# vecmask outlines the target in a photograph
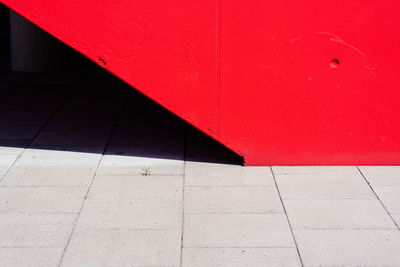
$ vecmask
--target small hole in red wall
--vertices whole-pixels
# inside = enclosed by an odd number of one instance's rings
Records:
[[[331,60],[330,63],[330,67],[333,68],[337,68],[339,67],[340,61],[336,58],[335,58]]]

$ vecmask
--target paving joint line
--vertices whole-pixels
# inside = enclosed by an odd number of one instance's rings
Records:
[[[184,159],[183,167],[182,196],[182,209],[181,230],[181,237],[180,258],[180,262],[179,266],[182,267],[183,263],[183,251],[184,245],[183,247],[184,235],[184,228],[185,208],[185,184],[186,174],[187,154],[187,125],[185,122],[183,130],[184,131],[183,140],[183,161]]]
[[[37,212],[33,211],[35,212],[27,211],[24,211],[20,212],[0,212],[0,216],[2,214],[60,214],[75,215],[79,213],[75,212]]]
[[[33,136],[28,143],[23,149],[17,156],[13,163],[10,166],[1,178],[0,183],[6,176],[22,155],[26,150],[26,149],[30,147],[34,141],[44,128],[61,108],[72,95],[72,94],[82,83],[84,79],[83,77],[80,82],[71,88],[71,89],[66,95],[59,105],[41,125]]]
[[[207,248],[238,248],[243,249],[241,248],[253,249],[268,248],[266,249],[273,248],[278,248],[293,249],[297,247],[293,246],[188,246],[183,248],[198,248],[202,249]]]
[[[364,175],[359,167],[360,166],[356,166],[356,167],[363,178],[372,191],[375,196],[378,200],[388,215],[396,227],[398,231],[400,228],[398,224],[397,224],[395,220],[392,216],[390,212],[388,211],[386,207],[381,200],[378,195],[373,188],[369,182]]]
[[[100,159],[97,165],[91,181],[89,185],[85,195],[78,214],[64,249],[59,261],[58,266],[61,266],[63,260],[67,249],[70,243],[72,237],[74,233],[79,219],[89,193],[95,178],[100,165],[112,138],[117,125],[120,119],[122,114],[126,107],[128,98],[128,93],[127,90],[125,93],[125,97],[122,103],[115,120],[111,128],[105,145]]]
[[[90,231],[180,231],[180,228],[175,228],[177,229],[171,228],[123,228],[125,227],[117,228],[86,228],[82,227],[81,230]]]
[[[0,248],[4,249],[11,248],[63,248],[63,246],[0,246]]]
[[[245,186],[247,185],[241,186],[235,186],[215,185],[211,185],[195,186],[189,185],[184,187],[189,188],[207,188],[211,187],[216,188],[275,188],[275,185],[257,186]]]
[[[375,198],[373,197],[353,197],[355,198],[349,197],[313,197],[305,198],[307,197],[291,198],[286,198],[284,197],[281,199],[286,200],[375,200]]]
[[[143,177],[143,174],[128,174],[130,173],[122,174],[105,174],[101,173],[96,175],[98,177],[116,176],[128,176],[134,178]],[[170,177],[178,177],[184,175],[183,173],[181,174],[155,174],[151,173],[151,177],[154,177],[159,178],[164,176],[169,177],[164,179],[168,179]]]
[[[253,215],[269,215],[280,214],[284,214],[284,212],[185,212],[185,214],[198,215],[205,215],[209,214],[218,215]]]
[[[381,231],[379,230],[386,231],[399,231],[395,228],[299,228],[295,227],[292,229],[300,231],[309,231],[307,230],[316,231],[337,231],[335,230],[342,231]]]
[[[275,175],[272,167],[270,167],[270,170],[275,183],[276,189],[277,189],[280,200],[285,214],[293,239],[299,258],[301,266],[305,267],[304,266],[303,262],[298,246],[297,241],[295,237],[294,232],[289,219],[286,208],[285,207],[283,199],[282,199],[280,190],[277,184]]]
[[[0,188],[86,188],[89,186],[72,186],[74,185],[68,186],[69,185],[61,186],[50,186],[52,185],[47,186],[29,185],[0,185]]]

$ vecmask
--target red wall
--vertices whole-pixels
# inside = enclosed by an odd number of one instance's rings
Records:
[[[225,0],[187,0],[150,1],[128,0],[110,1],[88,0],[0,0],[5,4],[80,52],[187,121],[244,157],[246,165],[400,165],[400,92],[398,84],[400,55],[400,0],[363,0],[293,1],[251,0],[247,1]]]

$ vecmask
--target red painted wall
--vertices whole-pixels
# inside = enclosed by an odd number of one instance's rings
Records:
[[[116,1],[74,0],[0,0],[5,4],[72,47],[76,49],[179,116],[244,157],[247,165],[400,165],[400,92],[398,84],[400,55],[400,2],[396,0],[369,0],[287,1],[252,0],[248,1],[224,0],[185,1],[179,0],[155,1],[123,0]]]

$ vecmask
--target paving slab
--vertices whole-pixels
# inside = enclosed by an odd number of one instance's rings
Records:
[[[190,186],[275,186],[272,174],[269,167],[245,167],[236,165],[228,164],[204,163],[187,161],[185,168],[185,185]]]
[[[83,186],[85,187],[89,185],[95,173],[96,167],[94,166],[14,166],[3,179],[0,183],[0,185],[11,186]]]
[[[294,229],[396,229],[395,225],[381,204],[377,199],[299,199],[297,200],[284,200],[285,207],[291,224]]]
[[[102,132],[106,131],[110,132],[115,121],[108,121],[97,118],[89,118],[91,119],[82,118],[78,115],[72,116],[69,114],[67,112],[65,116],[60,116],[59,117],[57,113],[53,118],[51,123],[46,125],[42,131],[47,133],[56,132],[76,132],[80,133],[89,132]]]
[[[183,182],[183,176],[116,176],[96,176],[86,201],[77,225],[80,228],[97,229],[101,228],[132,229],[181,229],[182,218],[183,194],[182,190]]]
[[[182,223],[182,204],[174,200],[170,201],[143,199],[144,200],[134,199],[130,200],[108,201],[88,201],[86,202],[78,221],[77,228],[88,229],[171,229],[180,230]]]
[[[53,267],[57,266],[62,255],[64,248],[62,247],[0,247],[0,266],[26,267],[38,267],[36,266],[45,267]]]
[[[14,124],[15,125],[30,126],[34,126],[39,127],[44,124],[49,117],[57,108],[65,96],[49,96],[46,100],[44,104],[49,105],[44,108],[39,108],[36,106],[30,108],[26,106],[26,104],[20,102],[28,102],[35,103],[36,99],[16,100],[14,101],[18,103],[7,103],[7,105],[4,104],[0,106],[0,123],[4,125]]]
[[[180,231],[172,230],[79,230],[74,232],[61,266],[158,266],[179,266],[180,262],[180,243],[181,235]]]
[[[153,175],[182,175],[184,171],[184,164],[183,160],[176,160],[159,158],[128,156],[108,155],[104,155],[99,167],[97,174],[100,175],[143,175],[143,168],[148,168],[152,176]]]
[[[185,187],[185,213],[283,213],[283,209],[281,203],[276,187],[220,187],[207,186],[203,187]]]
[[[399,226],[400,228],[400,213],[392,213],[391,215],[395,222],[396,222],[397,226]]]
[[[289,266],[287,267],[301,266],[298,254],[296,248],[183,248],[183,262],[182,266],[225,266],[229,267],[250,266],[256,267],[257,266]]]
[[[396,230],[295,230],[294,232],[302,259],[304,266],[400,266],[400,231]]]
[[[31,145],[30,144],[29,149],[46,150],[55,151],[59,151],[63,152],[64,151],[68,152],[83,153],[87,153],[101,155],[104,151],[104,145],[98,146],[91,146],[71,145]],[[102,157],[96,157],[98,160]],[[74,163],[70,163],[71,166]],[[93,166],[97,164],[95,164],[90,165]]]
[[[33,138],[40,128],[41,127],[35,126],[16,125],[10,124],[12,125],[3,125],[0,129],[0,139],[29,139]]]
[[[183,243],[184,247],[294,247],[294,243],[286,218],[285,214],[185,214],[184,219],[184,236]]]
[[[62,247],[66,245],[71,232],[76,220],[77,214],[31,214],[27,213],[23,214],[19,213],[0,213],[0,247]]]
[[[6,174],[6,173],[8,170],[13,164],[17,158],[19,156],[16,154],[0,154],[0,177],[1,177]]]
[[[361,171],[370,184],[374,186],[389,186],[391,185],[400,186],[400,166],[361,166],[359,167]]]
[[[35,149],[26,149],[19,159],[16,163],[16,166],[97,166],[102,156],[101,154],[89,153],[82,152],[60,151],[55,150]]]
[[[375,197],[372,191],[362,176],[358,171],[356,167],[273,167],[276,179],[282,198],[286,199],[291,198],[297,199],[308,198],[373,198]]]
[[[59,145],[66,146],[102,146],[104,147],[110,133],[105,131],[101,132],[43,132],[39,134],[31,144],[33,146],[55,146]]]
[[[141,175],[136,176],[128,175],[96,175],[88,196],[88,200],[128,200],[150,200],[168,201],[181,202],[183,193],[182,191],[183,183],[183,176],[175,175],[151,175],[147,176]]]
[[[14,154],[18,155],[23,152],[24,149],[27,144],[27,140],[26,139],[20,140],[22,139],[17,139],[17,143],[18,142],[16,145],[13,141],[8,140],[0,139],[0,154]]]
[[[7,172],[9,168],[9,166],[0,166],[0,179],[2,179],[2,178]]]
[[[23,213],[27,212],[50,213],[78,213],[87,191],[87,188],[83,187],[6,187],[2,187],[0,187],[0,213],[20,212]]]
[[[353,166],[273,166],[272,168],[275,175],[298,175],[323,176],[356,176],[360,175],[357,167]]]
[[[153,153],[167,156],[168,154],[183,158],[184,142],[184,137],[182,133],[173,133],[163,132],[159,134],[153,131],[162,131],[164,130],[151,127],[151,125],[146,125],[144,129],[141,129],[139,125],[134,130],[127,129],[129,130],[116,129],[113,135],[107,152],[114,152],[119,151],[124,148],[128,148],[130,150],[136,150],[137,153]],[[152,132],[148,130],[152,128]]]
[[[375,192],[382,202],[383,204],[390,213],[400,213],[400,186],[373,186],[373,188]]]

